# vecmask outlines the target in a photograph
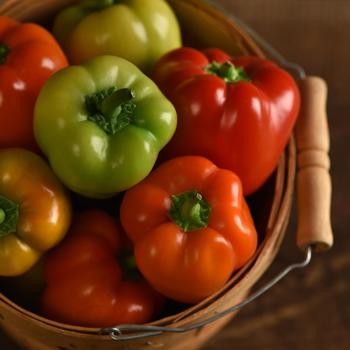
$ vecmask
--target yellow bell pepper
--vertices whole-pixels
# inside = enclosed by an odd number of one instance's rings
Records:
[[[44,160],[34,153],[20,149],[2,149],[0,153],[0,276],[15,276],[26,272],[36,263],[44,252],[57,244],[63,238],[69,227],[71,216],[71,209],[70,202],[64,189]]]

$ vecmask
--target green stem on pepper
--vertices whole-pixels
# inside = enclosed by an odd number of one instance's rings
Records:
[[[0,196],[0,237],[3,237],[9,234],[16,232],[18,222],[19,218],[19,205],[16,203],[2,196]]]
[[[208,226],[209,219],[211,211],[211,207],[205,200],[201,194],[197,191],[194,190],[171,196],[172,205],[169,211],[169,216],[173,222],[179,226],[184,232],[188,232],[203,228]]]
[[[131,122],[136,105],[132,101],[135,96],[133,91],[129,89],[118,89],[112,86],[112,88],[103,90],[97,93],[87,96],[85,102],[88,113],[88,120],[92,121],[96,124],[109,135],[114,135],[131,123]]]
[[[136,260],[135,257],[132,252],[127,249],[126,250],[122,250],[119,254],[118,258],[119,264],[121,267],[123,274],[125,280],[132,280],[136,281],[141,279],[143,277],[142,276],[137,266]]]
[[[120,3],[124,2],[126,0],[85,0],[82,4],[82,5],[86,10],[91,11],[96,11],[103,10],[103,9],[114,5]]]
[[[5,211],[1,208],[0,209],[0,225],[5,221],[6,217],[6,215]]]
[[[5,44],[0,43],[0,64],[1,64],[5,63],[6,60],[10,51],[11,50],[7,47],[9,46],[3,45]]]
[[[212,61],[205,69],[207,73],[215,75],[221,78],[227,83],[236,83],[240,81],[243,81],[250,82],[251,80],[243,68],[234,66],[231,62],[219,63],[215,61]]]

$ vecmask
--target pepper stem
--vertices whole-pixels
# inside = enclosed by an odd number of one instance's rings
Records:
[[[19,205],[16,203],[4,197],[0,196],[0,237],[3,237],[9,234],[16,232],[18,222],[19,218]]]
[[[0,209],[0,225],[5,221],[6,217],[6,215],[5,211],[1,208]]]
[[[137,266],[135,256],[130,253],[131,254],[125,255],[127,256],[122,257],[120,265],[122,266],[123,270],[130,272],[131,272],[137,269]]]
[[[212,74],[217,76],[221,78],[227,83],[235,83],[241,81],[245,81],[250,82],[251,80],[243,68],[234,66],[231,62],[220,63],[215,61],[213,61],[204,69],[210,74]]]
[[[132,252],[133,251],[126,250],[122,250],[119,255],[118,258],[119,264],[122,270],[123,274],[125,280],[138,280],[142,277],[139,271],[136,263],[136,259]]]
[[[169,216],[173,222],[179,226],[184,232],[188,232],[203,228],[208,226],[209,218],[211,212],[211,208],[209,204],[204,200],[202,195],[198,191],[194,190],[171,196],[172,205],[169,211]]]
[[[9,46],[3,45],[5,44],[0,43],[0,64],[6,63],[5,62],[7,57],[10,51],[11,50],[7,47]]]
[[[90,11],[98,11],[103,9],[114,5],[123,1],[125,0],[86,0],[82,2],[82,7],[87,10]]]
[[[127,88],[118,90],[114,87],[104,90],[86,97],[85,103],[89,115],[87,119],[95,123],[108,134],[113,135],[124,128],[131,123],[131,122],[136,105],[132,101],[135,96],[134,92]]]

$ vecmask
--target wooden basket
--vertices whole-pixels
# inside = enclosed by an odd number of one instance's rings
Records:
[[[232,277],[230,281],[217,293],[199,304],[177,314],[155,321],[152,325],[180,327],[205,319],[236,304],[247,296],[251,288],[271,264],[280,247],[289,218],[296,171],[296,147],[292,138],[274,175],[260,192],[251,199],[258,225],[258,229],[262,239],[257,253],[247,266]],[[0,326],[25,349],[38,350],[85,350],[150,349],[155,348],[192,350],[198,348],[229,321],[233,315],[228,316],[198,330],[180,334],[164,334],[155,337],[126,341],[114,341],[108,336],[98,335],[98,329],[76,327],[51,321],[22,308],[0,293]],[[200,0],[168,0],[179,18],[186,44],[196,47],[220,47],[233,55],[242,54],[252,54],[263,57],[262,51],[246,33],[222,13]],[[38,21],[47,24],[57,11],[73,1],[69,0],[8,0],[0,6],[0,13],[24,21]],[[303,244],[322,241],[326,247],[330,245],[330,241],[319,239],[310,240],[307,236]],[[309,149],[315,146],[309,143],[308,133],[301,138]],[[311,129],[312,125],[308,124],[300,127],[302,131]],[[304,157],[304,166],[308,165],[311,158]],[[322,213],[330,213],[326,203]],[[325,158],[328,150],[326,145],[323,149]],[[325,136],[324,127],[320,132]],[[307,208],[303,208],[303,214],[309,209]]]

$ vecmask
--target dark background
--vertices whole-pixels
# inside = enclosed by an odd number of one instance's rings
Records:
[[[332,219],[335,238],[335,246],[330,252],[315,257],[310,267],[302,271],[294,272],[260,299],[247,307],[222,331],[205,346],[204,350],[232,349],[239,350],[294,350],[298,349],[319,350],[350,350],[350,233],[348,227],[350,219],[350,162],[348,161],[350,152],[350,87],[350,49],[349,45],[350,29],[350,0],[218,0],[224,5],[248,23],[287,57],[303,66],[309,74],[322,76],[329,84],[329,98],[328,109],[331,138],[332,179],[333,185]],[[295,245],[295,221],[294,216],[281,251],[270,270],[261,280],[260,285],[290,263],[303,258]],[[0,350],[18,350],[18,348],[0,334]]]

